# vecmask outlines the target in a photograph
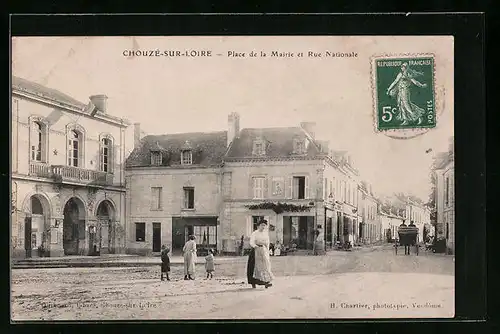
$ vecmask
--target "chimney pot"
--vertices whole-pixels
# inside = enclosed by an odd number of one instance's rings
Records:
[[[105,113],[107,112],[107,101],[108,97],[106,95],[102,94],[97,94],[99,95],[94,95],[90,96],[90,100],[97,108],[100,112]]]

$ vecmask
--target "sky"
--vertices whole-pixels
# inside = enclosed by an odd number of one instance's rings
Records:
[[[139,123],[146,134],[157,134],[227,130],[227,115],[232,112],[240,113],[240,128],[298,126],[301,121],[317,122],[317,139],[329,140],[329,149],[349,151],[362,178],[372,184],[374,191],[381,195],[388,195],[394,192],[412,193],[426,201],[430,192],[429,171],[433,154],[425,152],[430,149],[435,153],[447,150],[449,137],[453,135],[453,38],[448,36],[352,37],[345,36],[261,37],[175,37],[32,37],[14,38],[12,42],[12,74],[59,90],[87,104],[90,95],[105,93],[108,97],[108,113]],[[424,134],[410,139],[394,139],[375,131],[370,58],[374,56],[393,54],[433,53],[435,57],[438,125]],[[123,51],[138,49],[145,50],[212,51],[212,57],[124,57]],[[351,53],[356,53],[358,57],[340,58],[325,57],[325,51]],[[271,51],[294,52],[294,57],[270,57]],[[251,51],[268,53],[267,57],[248,57]],[[246,53],[246,57],[228,57],[228,51]],[[323,53],[323,57],[307,57],[309,52]],[[306,57],[296,58],[297,52],[304,52]],[[127,134],[133,136],[132,125]]]

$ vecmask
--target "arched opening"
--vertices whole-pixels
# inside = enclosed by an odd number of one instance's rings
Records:
[[[49,247],[50,243],[48,241],[50,238],[49,233],[50,229],[48,228],[49,204],[47,200],[43,196],[35,194],[29,197],[27,210],[28,214],[25,219],[25,234],[24,238],[25,242],[25,249],[27,250],[31,249],[30,255],[26,256],[36,255],[43,256],[49,253]]]
[[[97,207],[96,215],[98,222],[98,237],[97,245],[96,249],[99,249],[99,253],[105,254],[106,253],[115,253],[115,244],[116,240],[115,231],[115,209],[113,204],[108,200],[103,200]]]
[[[85,230],[86,226],[85,213],[85,208],[83,203],[80,199],[73,197],[66,202],[64,209],[63,232],[63,246],[65,255],[79,255],[84,248],[85,244]]]

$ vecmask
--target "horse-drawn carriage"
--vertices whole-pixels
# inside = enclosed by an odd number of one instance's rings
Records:
[[[398,251],[398,247],[401,245],[405,247],[405,254],[409,254],[411,247],[415,247],[416,256],[419,252],[418,238],[418,234],[419,230],[416,226],[399,226],[398,231],[399,239],[396,241],[394,246],[396,256]],[[409,251],[406,253],[406,248]]]

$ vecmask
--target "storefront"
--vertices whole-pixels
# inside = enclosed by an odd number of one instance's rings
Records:
[[[217,217],[189,217],[175,218],[172,218],[172,251],[177,253],[181,251],[189,236],[193,234],[196,238],[197,248],[201,250],[210,248],[217,249]]]

